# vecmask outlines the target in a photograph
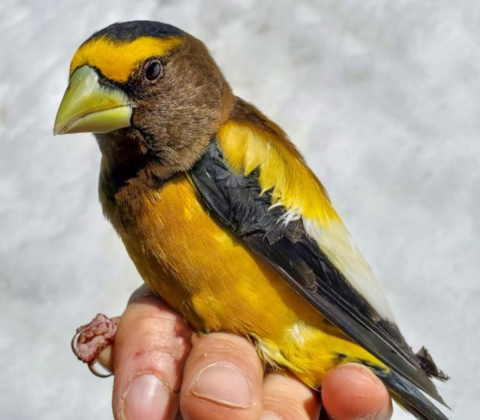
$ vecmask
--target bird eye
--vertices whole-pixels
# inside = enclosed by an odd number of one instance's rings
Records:
[[[145,75],[146,79],[150,81],[154,81],[160,77],[162,75],[163,71],[162,65],[158,59],[147,64],[145,68]]]

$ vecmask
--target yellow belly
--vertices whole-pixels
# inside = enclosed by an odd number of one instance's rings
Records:
[[[112,217],[112,222],[122,238],[129,254],[147,285],[172,307],[180,312],[196,330],[205,332],[224,331],[248,337],[256,343],[260,355],[268,364],[278,367],[287,367],[308,385],[316,387],[320,385],[325,372],[341,362],[360,359],[379,364],[375,358],[348,339],[342,332],[332,325],[316,310],[308,304],[266,263],[246,248],[243,244],[211,217],[201,204],[197,195],[186,175],[179,175],[156,190],[138,186],[133,182],[116,194],[117,211],[131,222],[121,224]]]

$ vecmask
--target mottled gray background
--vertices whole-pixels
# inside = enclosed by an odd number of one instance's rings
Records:
[[[427,344],[440,366],[454,378],[439,388],[454,410],[451,419],[478,419],[480,405],[478,380],[480,301],[480,224],[479,220],[480,148],[480,3],[470,0],[445,1],[370,0],[240,1],[105,1],[1,0],[0,11],[0,417],[7,419],[110,419],[111,380],[98,380],[73,358],[68,344],[74,329],[99,311],[120,314],[131,291],[141,283],[117,236],[102,216],[97,197],[99,153],[91,135],[53,138],[52,128],[56,110],[66,85],[69,62],[77,46],[93,32],[117,20],[150,19],[172,23],[205,40],[238,95],[250,100],[285,128],[329,190],[335,204],[357,242],[383,282],[404,333],[415,348]],[[397,410],[395,420],[411,418]]]

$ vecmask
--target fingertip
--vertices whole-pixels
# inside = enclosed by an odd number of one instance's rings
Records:
[[[378,377],[368,368],[359,364],[352,363],[340,366],[327,373],[323,381],[321,393],[322,397],[322,401],[325,409],[331,416],[337,420],[354,420],[360,418],[364,419],[387,420],[391,418],[392,410],[391,400],[387,389]]]
[[[261,411],[263,368],[253,345],[243,338],[230,334],[216,333],[192,337],[192,349],[186,364],[180,398],[181,409],[187,419],[196,420],[217,418],[242,419],[257,419]]]
[[[131,420],[139,418],[148,419],[163,419],[171,418],[178,405],[178,395],[173,392],[179,389],[183,371],[184,362],[189,352],[191,331],[181,317],[176,314],[162,302],[149,293],[137,293],[132,298],[120,321],[115,339],[114,352],[114,363],[115,373],[113,399],[113,407],[115,418],[125,420]]]
[[[123,324],[125,324],[125,318],[138,318],[143,314],[148,316],[159,317],[169,320],[183,322],[183,318],[168,306],[144,284],[133,292],[129,299],[127,307],[124,314],[122,316]]]
[[[290,374],[278,373],[268,373],[264,379],[263,392],[263,414],[260,420],[311,420],[319,418],[321,405],[320,396],[315,390],[309,387]]]

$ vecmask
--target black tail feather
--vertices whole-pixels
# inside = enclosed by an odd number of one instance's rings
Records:
[[[449,420],[427,397],[412,384],[393,370],[386,372],[381,369],[373,367],[373,369],[376,374],[385,384],[390,391],[392,396],[397,403],[403,408],[414,415],[419,420]]]
[[[438,368],[428,350],[424,346],[415,354],[421,366],[426,373],[429,377],[433,377],[439,380],[446,381],[450,378],[443,371]]]

